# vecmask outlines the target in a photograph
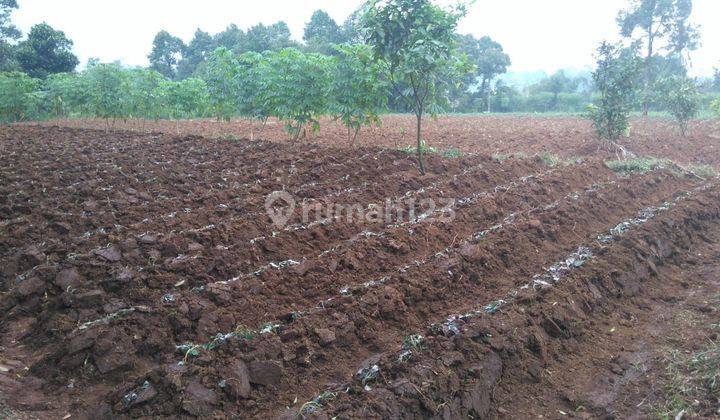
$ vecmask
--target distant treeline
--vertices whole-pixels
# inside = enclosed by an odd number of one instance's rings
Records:
[[[302,42],[293,41],[288,25],[281,21],[271,25],[258,24],[245,31],[233,24],[214,36],[199,29],[188,44],[166,31],[161,31],[155,36],[149,56],[150,68],[127,68],[118,63],[105,65],[91,59],[85,71],[75,72],[79,60],[72,54],[72,42],[61,32],[44,23],[34,26],[25,39],[11,23],[10,14],[17,6],[16,0],[0,0],[0,118],[7,121],[88,115],[109,118],[178,118],[218,116],[216,95],[222,92],[223,80],[218,80],[218,68],[211,68],[214,58],[217,65],[218,51],[241,62],[255,52],[265,60],[282,60],[288,74],[309,68],[317,72],[315,80],[297,80],[303,92],[312,86],[328,98],[324,104],[314,104],[314,111],[332,113],[332,106],[344,101],[335,96],[345,94],[332,81],[339,71],[360,71],[354,67],[362,57],[347,57],[348,52],[367,52],[361,28],[362,8],[357,10],[342,24],[337,24],[325,11],[317,10],[306,25]],[[464,73],[462,80],[447,80],[438,111],[463,113],[502,112],[559,112],[582,113],[597,99],[597,92],[590,73],[575,74],[559,71],[527,86],[515,86],[502,77],[512,62],[502,46],[491,38],[457,34],[455,43],[458,54],[472,70]],[[650,50],[644,60],[643,84],[646,92],[636,106],[637,110],[664,111],[662,101],[653,99],[654,84],[672,76],[688,77],[683,53],[696,47],[698,34],[686,22],[690,11],[671,1],[666,11],[654,9],[653,13],[672,13],[672,20],[657,16],[658,21],[674,21],[680,35],[669,38],[667,51],[663,54]],[[701,109],[707,109],[710,102],[720,94],[720,71],[716,70],[713,77],[695,80],[701,99]],[[409,112],[408,104],[392,88],[382,91],[383,98],[372,98],[380,112]],[[241,75],[267,91],[278,86],[266,84],[274,75],[266,68],[266,73],[246,72]],[[624,35],[631,39],[636,28],[632,20],[642,18],[623,10],[618,19]],[[387,86],[386,73],[376,68],[374,74],[362,74],[361,82]],[[279,94],[264,99],[278,101]],[[239,102],[245,102],[258,98],[240,98]],[[346,86],[357,87],[345,79]],[[297,59],[297,66],[287,61]]]

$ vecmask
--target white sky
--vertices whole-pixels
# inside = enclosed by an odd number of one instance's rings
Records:
[[[289,26],[295,39],[301,40],[304,26],[316,8],[326,11],[340,24],[363,0],[202,0],[18,0],[20,8],[13,15],[13,21],[26,33],[32,25],[44,21],[66,33],[75,43],[75,52],[83,64],[91,57],[97,57],[104,61],[120,60],[127,65],[146,65],[153,38],[159,30],[165,29],[188,42],[198,27],[213,34],[222,30],[232,22],[245,29],[259,22],[270,24],[283,19]],[[458,31],[479,36],[488,35],[501,43],[513,62],[512,71],[528,71],[543,70],[549,72],[568,67],[580,68],[593,65],[593,51],[602,39],[618,39],[615,18],[618,11],[627,4],[627,0],[476,0]],[[693,22],[701,26],[703,46],[691,55],[694,75],[710,75],[714,66],[720,67],[720,26],[716,23],[720,14],[720,0],[694,0]]]

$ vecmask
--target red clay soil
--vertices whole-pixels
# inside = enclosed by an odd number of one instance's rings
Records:
[[[651,331],[681,334],[681,325],[660,323],[654,315],[666,311],[678,317],[684,301],[699,306],[698,313],[717,319],[717,308],[699,302],[704,291],[716,290],[717,239],[720,235],[720,188],[717,183],[663,170],[620,178],[594,158],[578,164],[549,167],[537,158],[498,161],[479,154],[458,158],[428,157],[428,176],[418,177],[412,158],[402,152],[380,148],[342,149],[317,145],[210,139],[194,136],[15,126],[0,130],[0,312],[0,414],[41,418],[234,417],[497,417],[558,416],[559,411],[576,415],[646,415],[659,406],[661,392],[632,412],[605,370],[624,375],[636,358],[604,360],[602,356],[647,349],[643,361],[660,360],[665,345],[681,348],[687,341],[671,342]],[[303,221],[297,211],[287,227],[273,226],[264,211],[266,195],[282,189],[300,200],[319,204],[344,203],[372,210],[390,197],[406,212],[422,200],[452,200],[453,220],[440,218],[438,212],[402,221],[329,219],[319,223]],[[707,416],[715,403],[710,393],[688,413]],[[708,267],[697,283],[683,270],[684,264]],[[656,363],[643,380],[656,384],[667,383]],[[592,389],[591,377],[608,376],[605,388]],[[642,384],[643,376],[631,375],[626,384]]]
[[[597,137],[590,123],[581,117],[505,116],[457,116],[441,116],[436,120],[428,119],[424,122],[423,135],[429,145],[440,150],[458,149],[463,152],[474,152],[486,154],[499,153],[503,154],[524,153],[531,155],[547,153],[565,157],[597,155],[604,156],[614,156]],[[683,164],[707,164],[720,167],[720,120],[700,120],[693,122],[687,136],[681,136],[672,120],[659,118],[639,119],[631,121],[630,136],[619,141],[637,155],[672,159]],[[175,134],[179,126],[180,133],[219,137],[233,136],[239,138],[255,137],[283,143],[289,143],[289,137],[281,124],[271,120],[261,132],[262,123],[239,119],[228,123],[213,120],[165,121],[118,121],[115,127],[133,130],[152,130]],[[358,144],[398,149],[414,143],[415,120],[411,115],[390,115],[382,117],[382,126],[363,129]],[[348,146],[343,126],[329,119],[324,119],[321,124],[321,131],[307,141],[330,146]],[[65,120],[45,123],[101,129],[105,127],[105,122],[97,120]]]

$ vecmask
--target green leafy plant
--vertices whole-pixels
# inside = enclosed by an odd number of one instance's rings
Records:
[[[234,114],[238,112],[238,101],[240,100],[239,87],[238,85],[239,81],[240,65],[238,60],[232,52],[224,47],[220,47],[213,52],[207,62],[205,78],[207,85],[209,99],[208,104],[214,116],[221,120],[229,121]]]
[[[125,117],[126,113],[126,101],[128,96],[126,78],[127,75],[119,65],[115,64],[98,64],[90,67],[84,74],[90,89],[89,100],[89,109],[91,114],[98,118],[106,119],[106,130],[110,128],[110,120],[114,123],[117,118]]]
[[[130,116],[158,120],[162,115],[162,104],[160,86],[165,80],[164,76],[155,70],[147,69],[134,69],[129,71],[126,80],[128,87],[128,112]]]
[[[248,52],[241,55],[238,59],[239,69],[237,85],[238,89],[238,111],[243,116],[262,121],[262,128],[263,130],[269,118],[273,113],[272,104],[266,90],[267,83],[264,79],[268,69],[264,59],[263,55],[255,52]],[[251,131],[251,140],[255,134]]]
[[[720,118],[720,98],[717,99],[711,103],[710,107],[716,116]]]
[[[636,158],[638,159],[614,160],[605,161],[605,166],[615,172],[629,174],[645,173],[654,170],[668,167],[669,161],[661,159],[651,158]]]
[[[87,108],[90,90],[86,78],[70,73],[57,73],[49,76],[45,81],[45,98],[49,113],[56,118],[71,116],[72,112],[80,112]]]
[[[40,85],[40,81],[20,72],[7,72],[5,73],[0,73],[0,117],[2,121],[11,122],[15,122],[25,120],[30,115],[37,104],[37,98],[34,94],[38,89]]]
[[[388,87],[384,76],[387,71],[387,63],[381,60],[373,61],[372,49],[365,45],[358,44],[356,45],[342,45],[334,47],[337,53],[332,80],[330,111],[336,120],[340,120],[347,129],[347,139],[354,147],[359,131],[363,126],[380,125],[379,114],[387,108],[387,93]]]
[[[397,96],[407,108],[412,110],[416,117],[417,158],[420,172],[424,174],[422,138],[421,134],[422,118],[424,114],[436,115],[447,100],[449,87],[461,81],[464,75],[472,71],[473,67],[456,52],[457,37],[455,31],[460,19],[466,12],[462,5],[448,11],[433,4],[428,0],[370,0],[366,6],[361,25],[367,44],[372,46],[377,60],[385,60],[389,65],[389,79]]]
[[[599,137],[613,141],[617,140],[629,128],[629,118],[636,96],[636,82],[642,68],[642,63],[633,50],[603,42],[598,50],[598,59],[597,68],[593,74],[593,78],[600,95],[598,102],[590,106],[588,110],[588,118],[592,120]]]
[[[159,86],[159,97],[162,101],[163,107],[170,117],[177,120],[184,118],[189,118],[195,116],[202,116],[205,109],[207,109],[207,87],[203,80],[195,78],[189,78],[179,82],[167,80],[162,81]],[[176,125],[176,130],[179,134],[179,125]]]
[[[262,74],[258,102],[268,107],[272,115],[285,122],[285,128],[291,134],[293,141],[306,136],[308,127],[315,133],[319,128],[319,118],[327,112],[329,107],[329,95],[332,73],[331,67],[332,61],[330,57],[312,53],[304,53],[294,48],[288,48],[278,51],[266,51],[262,63]]]
[[[660,100],[676,121],[678,125],[682,135],[686,135],[688,130],[690,120],[696,116],[699,110],[700,104],[700,96],[695,81],[687,77],[675,76],[671,76],[659,80],[656,85],[656,91],[659,92]]]
[[[553,167],[557,166],[560,161],[558,157],[554,155],[548,153],[544,153],[539,156],[540,159],[546,166]]]

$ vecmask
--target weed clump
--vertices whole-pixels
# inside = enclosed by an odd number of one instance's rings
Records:
[[[669,167],[672,164],[668,161],[663,159],[649,158],[635,158],[637,159],[617,160],[613,160],[605,161],[606,167],[615,172],[625,174],[639,174]]]

